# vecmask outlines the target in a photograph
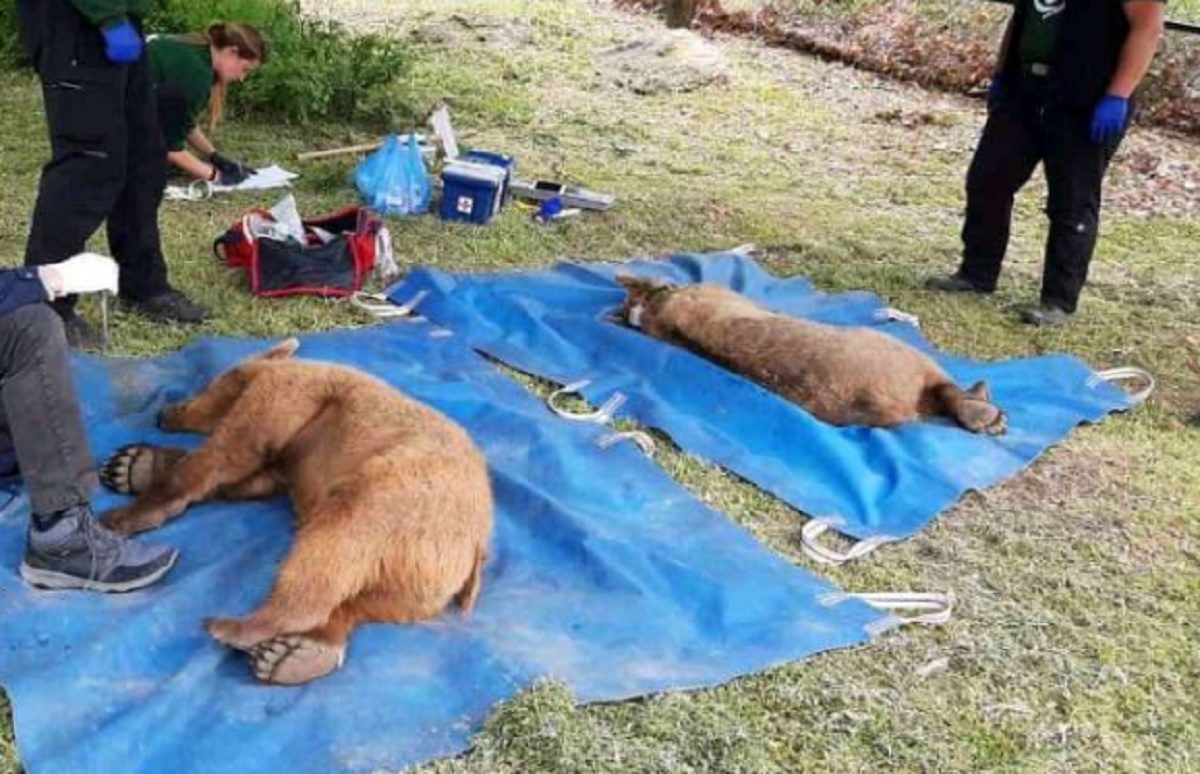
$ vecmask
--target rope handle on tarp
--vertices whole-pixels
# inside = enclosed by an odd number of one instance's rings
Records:
[[[888,618],[868,625],[867,630],[874,637],[898,626],[913,624],[943,625],[951,621],[956,600],[953,593],[923,592],[910,592],[853,593],[837,591],[826,594],[818,598],[819,603],[825,606],[833,606],[850,599],[858,600],[876,609],[889,614]],[[901,616],[902,611],[914,614]]]
[[[421,290],[408,302],[401,304],[395,304],[385,295],[360,291],[353,293],[349,298],[349,303],[353,306],[374,317],[385,319],[413,316],[417,307],[430,292],[426,290]]]
[[[580,394],[580,390],[592,383],[586,379],[565,385],[555,391],[546,399],[546,403],[550,410],[560,417],[571,421],[592,422],[599,424],[606,424],[613,419],[615,413],[626,401],[625,394],[616,391],[599,409],[588,412],[573,412],[558,406],[556,401],[561,395]]]
[[[901,311],[892,307],[883,307],[875,310],[873,314],[874,318],[879,321],[894,321],[906,323],[918,328],[920,327],[920,320],[918,316],[913,314]]]
[[[1089,382],[1089,386],[1094,388],[1102,382],[1113,383],[1123,380],[1139,380],[1145,385],[1140,391],[1128,394],[1128,398],[1134,405],[1138,405],[1145,401],[1153,392],[1156,387],[1156,381],[1152,374],[1141,368],[1130,366],[1114,368],[1098,372],[1092,376]]]
[[[612,431],[602,436],[595,442],[600,449],[606,449],[622,441],[628,440],[634,443],[648,456],[653,457],[656,451],[656,443],[650,435],[641,431]]]
[[[894,542],[894,538],[887,536],[876,536],[858,541],[848,551],[841,553],[818,543],[819,538],[835,526],[828,520],[815,518],[809,520],[801,530],[801,548],[806,556],[819,563],[840,566],[870,553],[885,543]]]

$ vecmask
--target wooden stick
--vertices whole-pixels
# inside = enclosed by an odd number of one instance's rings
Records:
[[[296,157],[298,161],[305,161],[335,156],[367,152],[375,150],[382,146],[382,140],[377,142],[354,145],[324,150],[299,153]]]

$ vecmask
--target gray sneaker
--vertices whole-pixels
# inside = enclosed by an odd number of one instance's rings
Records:
[[[26,550],[20,569],[21,576],[29,584],[42,589],[75,589],[108,592],[126,592],[142,588],[156,582],[168,572],[178,558],[178,550],[169,547],[144,544],[117,534],[105,528],[97,519],[88,505],[82,505],[68,510],[54,525],[45,530],[38,530],[31,523],[27,536]]]

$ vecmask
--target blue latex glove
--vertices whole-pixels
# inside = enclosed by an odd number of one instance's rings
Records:
[[[143,46],[143,41],[137,30],[128,18],[122,17],[104,25],[101,29],[101,33],[105,41],[107,58],[113,63],[130,63],[135,62],[141,57]]]
[[[986,100],[986,104],[989,111],[994,110],[999,104],[1003,94],[1003,81],[1001,73],[997,72],[992,78],[987,91]]]
[[[1091,124],[1090,135],[1093,142],[1098,144],[1107,142],[1118,136],[1125,126],[1128,115],[1128,99],[1112,94],[1106,94],[1097,104],[1094,110]]]

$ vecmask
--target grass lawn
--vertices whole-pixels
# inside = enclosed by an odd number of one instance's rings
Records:
[[[334,0],[318,5],[364,24],[382,24],[392,12],[400,35],[460,13],[508,21],[514,44],[463,42],[418,44],[419,65],[402,88],[424,105],[449,99],[456,126],[475,147],[513,152],[524,175],[572,179],[619,197],[613,211],[544,229],[513,207],[488,228],[444,224],[432,216],[390,222],[399,261],[468,271],[549,264],[557,258],[608,259],[758,243],[772,271],[806,276],[826,290],[868,289],[921,318],[928,337],[947,350],[993,359],[1064,350],[1097,366],[1141,365],[1159,377],[1160,392],[1142,409],[1078,431],[1015,480],[966,499],[917,537],[825,575],[850,590],[952,590],[960,600],[954,621],[944,628],[895,631],[868,647],[825,655],[707,690],[578,709],[562,686],[543,683],[496,708],[469,755],[425,767],[432,772],[1200,771],[1200,568],[1200,429],[1188,421],[1200,407],[1197,347],[1200,293],[1200,193],[1179,183],[1200,170],[1200,149],[1187,139],[1140,130],[1130,137],[1111,176],[1103,233],[1078,319],[1059,331],[1033,331],[1014,322],[1013,305],[1036,299],[1045,227],[1040,182],[1022,194],[1006,274],[993,298],[946,298],[919,289],[926,273],[953,268],[958,247],[963,177],[983,116],[982,106],[747,41],[720,39],[734,75],[695,94],[638,96],[605,83],[592,67],[592,53],[652,29],[654,22],[582,0],[417,0],[402,5]],[[210,242],[257,197],[164,205],[161,222],[174,283],[216,311],[216,320],[200,330],[156,326],[122,313],[114,319],[112,354],[150,354],[180,346],[196,333],[266,336],[364,323],[347,305],[317,300],[255,301],[211,256]],[[33,77],[17,75],[0,82],[0,257],[18,263],[46,147],[40,94]],[[760,491],[683,454],[667,452],[662,461],[681,482],[800,565],[797,515]],[[291,164],[294,152],[370,139],[360,128],[329,125],[302,129],[228,124],[218,134],[224,148],[253,161]],[[303,212],[313,214],[354,200],[348,159],[302,165],[296,192]],[[9,719],[0,720],[0,774],[20,770]]]

